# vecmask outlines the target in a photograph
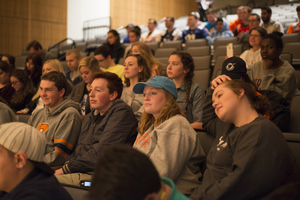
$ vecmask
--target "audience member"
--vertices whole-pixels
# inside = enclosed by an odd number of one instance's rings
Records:
[[[30,52],[28,53],[34,53],[40,56],[42,61],[42,65],[43,64],[48,60],[51,59],[55,59],[55,57],[52,53],[45,51],[44,52],[42,46],[38,41],[34,40],[32,41],[27,44],[26,50]]]
[[[182,35],[182,33],[178,28],[177,30],[174,26],[175,19],[172,17],[166,17],[165,21],[165,25],[167,29],[161,33],[161,42],[170,41],[175,41],[180,39]]]
[[[29,54],[26,60],[26,66],[25,71],[29,77],[32,82],[35,89],[36,90],[37,90],[40,83],[40,78],[42,74],[42,62],[41,58],[38,54],[32,53],[30,54]]]
[[[1,60],[7,62],[9,65],[11,69],[11,71],[12,71],[16,70],[15,63],[15,57],[9,54],[3,54]]]
[[[242,80],[231,80],[227,75],[221,75],[213,80],[211,86],[207,91],[203,113],[203,126],[204,130],[215,137],[212,147],[206,159],[207,168],[203,177],[203,182],[190,197],[192,199],[259,199],[286,182],[290,178],[294,176],[295,160],[280,130],[269,120],[261,115],[267,111],[269,106],[267,99],[262,95],[257,95],[254,86]],[[215,109],[215,114],[211,111]]]
[[[246,6],[244,6],[242,10],[242,16],[243,22],[241,24],[237,25],[237,26],[234,32],[234,36],[237,36],[240,41],[241,39],[245,33],[250,31],[249,21],[249,17],[251,13],[252,9],[250,7]]]
[[[0,196],[1,200],[13,200],[22,199],[39,200],[43,199],[52,200],[72,200],[72,198],[66,190],[58,182],[53,175],[53,170],[48,165],[43,162],[46,145],[45,137],[32,127],[24,123],[16,122],[11,123],[7,123],[0,126],[0,142],[1,162]]]
[[[148,27],[149,31],[145,33],[144,32],[141,36],[141,42],[147,43],[150,42],[160,42],[161,40],[161,35],[160,31],[159,31],[156,29],[157,25],[157,23],[155,19],[149,19],[148,22]]]
[[[147,156],[127,145],[112,145],[104,149],[104,150],[100,155],[96,165],[91,187],[89,193],[89,199],[129,200],[139,200],[143,199],[148,200],[152,199],[171,200],[189,200],[186,196],[178,192],[173,181],[167,178],[160,177],[153,164]]]
[[[216,28],[217,24],[217,15],[215,11],[211,8],[210,8],[205,12],[206,14],[206,18],[207,16],[208,21],[206,22],[205,29],[208,34],[209,35],[210,35],[215,31],[217,27]],[[227,22],[221,18],[220,18],[222,21],[222,29],[220,30],[225,31],[229,29],[229,26]]]
[[[255,27],[259,27],[260,22],[260,18],[261,19],[259,15],[255,13],[251,13],[253,14],[250,14],[249,19],[249,24],[250,30]],[[249,39],[249,32],[246,32],[242,37],[240,41],[240,42],[243,46],[242,47],[243,51],[248,50],[250,48]]]
[[[25,109],[23,109],[17,112],[18,113],[29,114],[33,114],[38,110],[44,108],[44,104],[41,98],[40,97],[40,92],[41,90],[39,86],[37,93],[36,91],[36,93],[32,98],[30,102]],[[43,75],[51,71],[57,71],[63,73],[64,73],[64,70],[62,65],[61,62],[56,59],[50,59],[45,62],[43,66],[42,73]],[[68,96],[71,92],[73,88],[73,83],[67,79],[68,83],[66,92],[66,96]]]
[[[131,50],[131,54],[140,54],[146,61],[149,68],[151,72],[151,76],[161,75],[163,74],[162,69],[163,64],[156,59],[153,55],[150,47],[147,45],[141,42],[135,42],[137,43],[133,43]]]
[[[284,31],[283,27],[280,22],[275,21],[271,20],[272,12],[271,8],[267,6],[265,6],[261,8],[261,17],[262,21],[260,25],[262,27],[266,29],[266,30],[269,34],[275,32],[279,32],[284,33]]]
[[[289,25],[287,32],[288,33],[299,33],[300,31],[300,4],[299,7],[298,5],[296,9],[298,20],[298,22],[295,22]]]
[[[85,115],[91,112],[90,105],[88,97],[89,93],[91,90],[91,84],[93,80],[92,75],[97,72],[100,72],[99,64],[97,60],[93,57],[89,56],[87,56],[80,61],[79,66],[79,70],[83,79],[83,81],[75,86],[72,91],[70,95],[69,94],[68,99],[70,99],[74,102],[78,102],[80,104],[81,110],[81,115]]]
[[[123,57],[124,55],[124,49],[121,43],[120,42],[120,38],[119,33],[115,30],[110,30],[107,34],[107,42],[103,45],[106,45],[111,51],[112,56],[110,57],[115,60],[114,61],[115,63],[119,63],[119,59]]]
[[[200,167],[199,167],[205,156],[205,154],[201,146],[196,133],[184,116],[183,112],[176,102],[177,96],[176,84],[169,78],[162,76],[156,76],[145,82],[138,82],[133,88],[133,92],[137,94],[143,94],[144,96],[143,102],[145,109],[140,121],[138,129],[138,136],[133,147],[148,155],[161,176],[169,178],[174,181],[177,189],[184,194],[190,195],[194,189],[199,186],[202,175]]]
[[[255,82],[252,82],[247,74],[247,71],[246,64],[243,59],[234,56],[234,57],[229,58],[224,61],[222,66],[222,70],[221,74],[227,76],[232,79],[239,79],[244,81],[255,86],[255,88],[258,96],[259,95],[263,95],[267,97],[271,107],[271,112],[262,113],[266,118],[270,120],[283,132],[289,132],[290,128],[289,124],[290,116],[290,110],[289,105],[282,95],[275,91],[267,90],[262,90],[258,91],[258,90],[254,83]]]
[[[68,80],[71,81],[74,86],[81,82],[83,80],[81,76],[80,75],[79,68],[78,70],[80,59],[81,61],[81,55],[79,51],[80,50],[74,49],[70,49],[66,54],[66,59],[68,67],[69,68],[65,71],[65,75]]]
[[[105,72],[109,72],[117,74],[122,80],[124,83],[124,66],[120,65],[121,64],[116,64],[112,58],[112,53],[110,49],[106,46],[101,46],[97,48],[94,53],[94,57],[98,60],[100,69],[104,71]]]
[[[139,42],[141,34],[141,28],[140,30],[139,26],[135,26],[134,29],[129,32],[129,40],[131,44],[125,48],[124,58],[126,58],[128,54],[129,54],[132,47],[132,44],[136,42]]]
[[[127,36],[123,39],[123,43],[130,43],[129,36],[130,31],[134,29],[134,25],[131,23],[130,23],[125,27],[127,31]]]
[[[143,100],[144,96],[141,94],[135,94],[132,90],[133,86],[138,82],[146,82],[151,76],[150,70],[145,59],[140,55],[136,54],[131,54],[126,58],[124,66],[125,80],[125,85],[124,85],[122,94],[121,99],[125,101],[132,109],[134,113],[137,120],[138,121],[139,121],[144,110],[143,104]]]
[[[265,29],[261,27],[255,27],[251,29],[249,33],[250,33],[249,38],[249,43],[251,47],[250,49],[243,52],[240,56],[246,63],[246,67],[249,69],[251,69],[254,63],[255,63],[262,60],[260,48],[261,43],[262,39],[267,33]]]
[[[243,21],[242,11],[244,8],[244,6],[239,6],[237,9],[237,14],[238,18],[237,19],[230,22],[229,25],[229,30],[232,31],[233,34],[237,26],[241,24]]]
[[[197,39],[206,38],[207,34],[205,30],[202,30],[197,27],[197,16],[195,15],[190,14],[188,17],[188,24],[189,28],[188,30],[184,30],[182,36],[183,43],[184,43],[188,40],[193,40]]]
[[[31,100],[34,94],[34,89],[33,85],[31,81],[26,74],[25,71],[19,69],[13,72],[12,73],[10,79],[12,86],[15,90],[15,92],[10,101],[10,106],[15,112],[23,109],[27,107],[26,106]]]
[[[0,114],[1,112],[0,119],[0,125],[1,125],[5,123],[18,121],[15,114],[8,105],[7,106],[5,101],[0,95]]]
[[[122,100],[120,98],[122,94],[123,86],[122,80],[115,73],[105,72],[100,72],[93,75],[93,81],[91,85],[91,91],[89,95],[91,105],[94,110],[92,112],[85,116],[78,142],[74,151],[62,168],[56,170],[55,174],[59,182],[75,185],[79,185],[81,180],[91,180],[92,177],[91,172],[93,172],[98,156],[102,151],[104,147],[114,143],[122,143],[133,144],[137,134],[136,130],[137,126],[137,122],[130,106],[129,106]]]
[[[207,21],[206,14],[205,16],[205,11],[209,8],[213,1],[214,0],[196,0],[196,2],[198,6],[198,11],[199,17],[198,17],[200,21],[205,22]]]
[[[220,18],[217,18],[216,23],[216,30],[214,30],[211,34],[207,36],[208,44],[209,45],[214,45],[214,42],[216,38],[223,38],[232,37],[233,35],[231,31],[227,29],[228,30],[224,30],[223,26],[224,20]]]
[[[280,55],[282,51],[283,47],[283,43],[279,31],[271,34],[267,34],[261,41],[261,55],[263,60],[259,61],[254,64],[252,69],[249,73],[249,77],[255,84],[259,90],[270,90],[275,91],[281,94],[289,103],[294,95],[297,89],[297,79],[295,73],[295,69],[290,65],[288,61],[280,59]]]
[[[179,106],[185,113],[187,119],[191,125],[195,129],[202,129],[202,112],[204,97],[204,89],[202,85],[193,82],[192,80],[194,76],[194,69],[195,67],[192,56],[188,53],[184,52],[173,52],[169,58],[167,69],[167,74],[169,78],[173,80],[176,86],[177,90],[177,94],[178,96],[176,100]]]
[[[15,92],[14,88],[11,86],[10,79],[11,72],[12,72],[10,67],[8,63],[4,61],[0,61],[0,96],[3,97],[6,102],[7,103],[9,104],[11,99]]]
[[[67,80],[61,72],[53,71],[45,74],[41,77],[40,92],[40,96],[45,106],[44,108],[37,111],[29,118],[28,123],[34,127],[44,135],[45,135],[47,142],[46,152],[44,158],[45,162],[52,167],[63,165],[67,156],[71,154],[78,139],[82,122],[80,114],[80,108],[78,104],[69,100],[64,100],[65,94],[67,87]]]

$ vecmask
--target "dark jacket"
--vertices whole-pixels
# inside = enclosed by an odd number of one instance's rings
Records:
[[[110,144],[117,143],[125,143],[133,145],[137,135],[137,122],[131,107],[126,104],[122,99],[118,99],[113,101],[109,109],[102,115],[99,114],[98,111],[93,110],[92,112],[85,116],[82,126],[81,131],[78,142],[73,153],[69,156],[68,160],[62,168],[65,174],[68,173],[82,172],[80,173],[92,172],[100,153],[102,149]]]
[[[7,85],[1,89],[0,90],[0,94],[6,102],[7,103],[9,104],[11,99],[15,92],[14,88],[10,85],[12,84],[9,84]]]
[[[33,93],[28,93],[24,98],[22,101],[14,103],[11,102],[10,105],[11,109],[15,111],[15,112],[23,109],[26,108],[27,104],[29,104],[31,100],[32,96],[33,98]]]
[[[111,45],[108,43],[106,43],[102,45],[105,45],[110,48],[110,49],[112,53],[112,57],[114,60],[115,64],[118,64],[119,63],[119,59],[122,58],[123,58],[125,50],[122,45],[122,44],[119,43]]]
[[[74,86],[83,81],[82,77],[80,76],[76,77],[73,82],[70,77],[71,70],[68,68],[65,72],[65,77],[66,77],[68,81],[70,81],[73,85]]]
[[[53,174],[49,174],[36,168],[28,174],[12,191],[8,193],[0,192],[0,199],[3,200],[58,200],[72,200],[72,198],[69,194],[57,180]]]
[[[76,102],[80,103],[83,97],[85,89],[86,89],[86,84],[83,80],[82,82],[77,84],[73,89],[68,97],[68,99],[73,100],[71,101]],[[86,101],[85,110],[85,115],[86,115],[91,112],[89,100],[89,96]]]

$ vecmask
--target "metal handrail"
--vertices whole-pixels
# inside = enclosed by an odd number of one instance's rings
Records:
[[[72,42],[72,48],[75,49],[76,48],[76,44],[74,40],[71,38],[66,38],[57,43],[48,48],[48,51],[52,49],[60,46],[60,44],[68,40],[71,40]]]

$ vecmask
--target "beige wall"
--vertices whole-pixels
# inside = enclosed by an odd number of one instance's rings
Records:
[[[34,39],[38,40],[46,50],[50,45],[58,42],[66,37],[67,23],[67,0],[0,0],[0,53],[9,53],[15,56],[20,55],[26,47],[27,43]]]
[[[197,5],[194,0],[144,0],[111,0],[110,6],[111,24],[111,28],[115,29],[121,26],[121,25],[125,26],[129,23],[140,25],[142,24],[147,25],[148,19],[153,18],[159,20],[165,16],[171,16],[177,18],[181,16],[186,16],[192,11],[197,11],[198,9]]]

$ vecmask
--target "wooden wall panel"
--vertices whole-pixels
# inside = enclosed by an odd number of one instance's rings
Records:
[[[38,40],[42,45],[44,49],[48,48],[50,44],[54,44],[67,37],[67,0],[0,0],[0,53],[9,53],[15,56],[20,55],[23,50],[25,50],[27,44],[32,40]]]
[[[185,16],[189,14],[193,11],[197,11],[198,9],[197,5],[194,0],[167,0],[169,1],[155,0],[150,1],[148,0],[130,0],[126,1],[122,0],[110,0],[111,29],[116,29],[122,25],[125,26],[129,23],[140,25],[142,24],[147,25],[148,19],[153,18],[157,20],[157,21],[166,16],[171,16],[177,18],[181,16]]]

